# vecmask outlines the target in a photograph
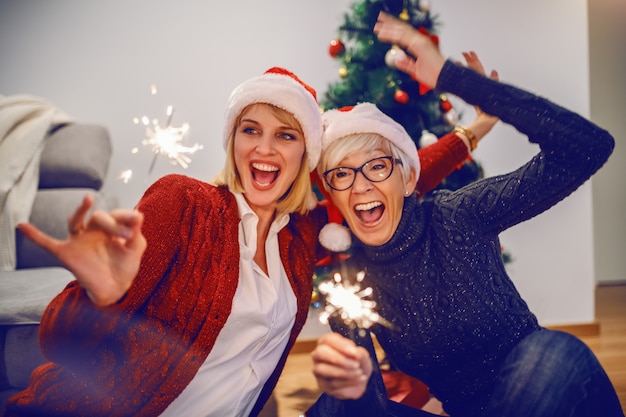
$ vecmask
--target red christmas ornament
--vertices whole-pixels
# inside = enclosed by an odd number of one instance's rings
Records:
[[[408,93],[402,90],[397,90],[394,95],[394,97],[395,101],[401,104],[405,104],[408,103],[409,99],[409,97]]]
[[[442,99],[440,106],[443,111],[446,112],[450,111],[452,109],[452,105],[450,101],[446,99]]]
[[[335,58],[341,55],[345,50],[345,45],[339,39],[335,39],[330,42],[329,49],[329,53],[331,57]]]

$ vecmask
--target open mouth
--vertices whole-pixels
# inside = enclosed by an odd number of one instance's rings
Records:
[[[362,204],[358,204],[354,207],[354,211],[356,215],[360,220],[362,222],[366,224],[376,223],[382,216],[384,212],[385,208],[384,203],[378,201],[371,202]]]
[[[276,179],[280,172],[279,168],[276,166],[264,163],[252,163],[251,166],[252,177],[257,184],[261,186],[268,186],[272,184]]]

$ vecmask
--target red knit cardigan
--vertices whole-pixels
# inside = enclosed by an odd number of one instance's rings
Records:
[[[34,371],[28,388],[12,397],[7,405],[6,416],[44,415],[85,416],[158,416],[187,386],[210,352],[229,315],[239,276],[238,210],[234,197],[225,187],[216,187],[182,175],[169,175],[159,180],[148,189],[137,207],[145,216],[143,231],[148,243],[138,275],[129,291],[119,303],[105,308],[95,307],[74,280],[50,304],[41,320],[40,341],[44,354],[50,361]],[[288,344],[274,372],[264,387],[251,415],[258,414],[274,388],[289,352],[306,320],[310,302],[314,264],[322,255],[316,236],[326,220],[322,207],[304,216],[292,213],[290,223],[279,232],[280,256],[296,297],[298,310]],[[451,134],[420,152],[422,167],[418,192],[424,193],[435,186],[467,157],[467,149],[461,140]]]

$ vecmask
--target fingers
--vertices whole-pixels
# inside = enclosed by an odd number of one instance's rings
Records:
[[[418,45],[413,42],[416,40],[426,36],[420,33],[407,23],[392,16],[384,12],[380,12],[376,23],[374,26],[373,31],[377,36],[380,41],[394,44],[406,49],[410,52],[414,52],[413,50]]]
[[[38,245],[51,252],[56,255],[56,249],[60,243],[58,240],[51,237],[40,230],[35,226],[29,223],[22,223],[17,225],[18,229],[28,238]]]
[[[358,351],[356,345],[351,346],[347,345],[342,346],[342,343],[326,343],[320,340],[317,347],[312,353],[312,357],[314,365],[314,374],[318,375],[325,378],[340,378],[353,377],[362,374]]]
[[[86,215],[93,205],[93,196],[87,194],[83,199],[80,206],[76,210],[68,219],[68,230],[70,235],[76,235],[80,233],[84,228],[84,219]]]
[[[365,391],[372,369],[371,359],[367,350],[354,344],[354,342],[335,333],[331,333],[321,337],[316,348],[312,354],[314,367],[313,372],[321,389],[331,395],[344,399],[355,399],[360,397]]]
[[[483,65],[475,51],[468,51],[462,53],[466,62],[467,67],[477,72],[482,75],[486,76],[486,72]],[[489,75],[489,78],[496,81],[499,81],[499,75],[496,70],[492,70]]]
[[[462,53],[466,62],[468,68],[472,69],[482,75],[487,75],[482,64],[475,51],[470,51]]]
[[[314,368],[320,371],[320,375],[327,377],[343,377],[347,375],[357,375],[360,371],[360,366],[361,354],[357,346],[352,340],[345,338],[337,333],[329,333],[319,338],[317,346],[312,353],[312,357],[314,364]]]
[[[425,86],[432,87],[436,85],[440,73],[445,61],[438,48],[430,38],[429,36],[421,33],[408,23],[380,11],[377,22],[374,27],[374,32],[380,41],[391,43],[400,47],[409,53],[407,56],[397,60],[395,64],[396,68],[408,74],[416,79]]]
[[[135,210],[123,209],[118,209],[110,212],[110,213],[98,210],[94,212],[89,220],[88,227],[91,229],[97,229],[111,236],[129,239],[139,232],[143,221],[143,215],[139,212]]]
[[[416,71],[416,60],[412,59],[408,57],[401,57],[396,60],[394,65],[395,65],[397,69],[406,73],[410,75],[415,73]]]

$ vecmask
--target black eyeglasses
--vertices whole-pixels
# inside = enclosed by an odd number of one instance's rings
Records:
[[[361,172],[366,179],[372,182],[381,182],[389,178],[393,172],[394,167],[396,162],[402,164],[402,161],[391,156],[382,156],[370,160],[366,162],[358,168],[346,167],[339,167],[328,170],[323,173],[324,178],[327,184],[333,189],[337,191],[343,191],[348,189],[354,184],[357,173]]]

